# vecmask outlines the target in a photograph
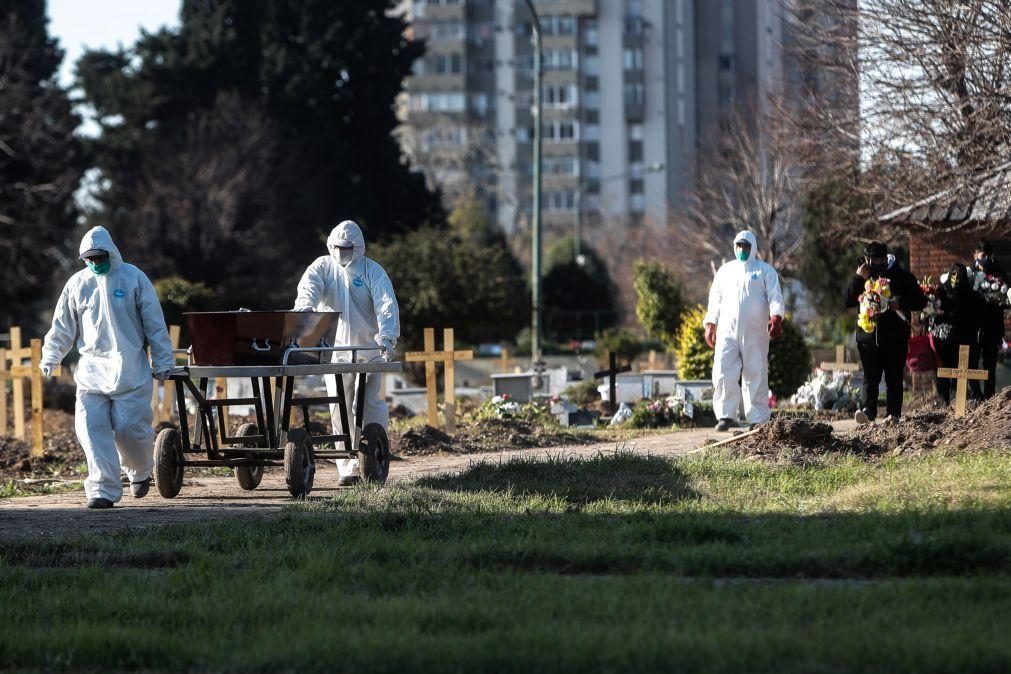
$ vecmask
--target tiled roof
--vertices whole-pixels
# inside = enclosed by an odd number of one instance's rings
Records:
[[[898,209],[879,217],[879,221],[897,225],[918,225],[932,228],[940,226],[955,229],[993,228],[1006,232],[1011,232],[1011,162],[1007,162],[957,187],[939,192],[913,204]]]

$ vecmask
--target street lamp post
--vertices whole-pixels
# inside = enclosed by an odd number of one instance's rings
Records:
[[[613,180],[634,176],[640,176],[646,173],[659,172],[665,169],[665,165],[661,162],[655,162],[637,171],[633,170],[602,178],[588,178],[580,182],[575,191],[574,198],[575,215],[574,220],[574,261],[582,267],[581,256],[581,227],[582,199],[585,188],[594,183],[599,184]]]
[[[537,12],[531,0],[524,0],[533,18],[532,25],[534,37],[534,129],[533,168],[532,279],[532,307],[531,346],[532,364],[534,371],[539,373],[539,364],[541,360],[540,327],[541,319],[541,163],[542,139],[542,50],[541,27]],[[539,376],[535,376],[535,385],[539,385]]]

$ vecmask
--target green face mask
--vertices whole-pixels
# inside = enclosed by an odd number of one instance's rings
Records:
[[[738,248],[735,252],[736,252],[736,256],[738,260],[743,262],[747,261],[750,255],[750,250],[747,250]]]
[[[99,276],[106,274],[111,269],[111,261],[107,259],[99,263],[95,263],[90,260],[86,260],[86,263],[89,269],[95,274]]]

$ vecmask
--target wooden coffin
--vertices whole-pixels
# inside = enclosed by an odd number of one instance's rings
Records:
[[[284,352],[291,347],[333,346],[340,312],[250,311],[230,311],[225,312],[196,312],[184,314],[188,324],[192,346],[192,364],[201,366],[256,365],[278,365],[282,363]],[[291,354],[287,364],[313,364],[330,361],[333,352],[319,352],[304,354]]]

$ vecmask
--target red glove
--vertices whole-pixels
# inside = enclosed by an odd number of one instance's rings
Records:
[[[775,339],[781,336],[782,332],[783,320],[782,316],[775,315],[770,318],[768,328],[768,332],[771,339]]]
[[[705,340],[707,344],[710,348],[715,348],[716,336],[716,325],[711,323],[705,323]]]

